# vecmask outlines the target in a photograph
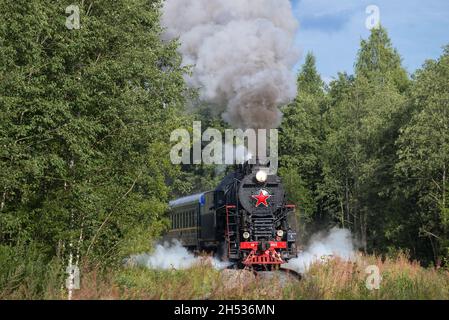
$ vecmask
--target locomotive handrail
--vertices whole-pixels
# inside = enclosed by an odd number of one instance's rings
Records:
[[[294,212],[296,206],[291,204],[287,204],[282,207],[281,213],[274,221],[275,223],[281,220],[287,216],[288,212],[292,207]]]
[[[229,232],[230,234],[229,227],[229,209],[235,209],[236,207],[236,205],[226,205],[226,235],[228,246],[228,258],[230,255],[230,239]]]

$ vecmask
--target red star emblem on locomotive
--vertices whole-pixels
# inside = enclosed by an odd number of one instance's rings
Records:
[[[266,207],[268,207],[267,199],[271,197],[271,195],[265,190],[261,190],[260,189],[259,194],[250,196],[252,197],[252,198],[257,200],[255,207],[257,207],[261,204],[262,204]]]

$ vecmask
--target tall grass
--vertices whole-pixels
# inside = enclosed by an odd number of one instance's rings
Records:
[[[62,267],[62,263],[56,258],[49,259],[47,255],[42,252],[39,247],[33,244],[21,245],[12,247],[6,246],[0,246],[0,299],[52,299],[61,297],[63,291],[64,271]]]
[[[205,262],[186,270],[152,270],[142,267],[121,267],[116,270],[101,270],[96,267],[83,267],[81,275],[81,289],[75,291],[73,299],[449,299],[449,271],[444,269],[423,268],[416,262],[411,262],[406,255],[400,254],[396,256],[384,259],[376,256],[358,256],[356,260],[351,262],[343,261],[337,258],[320,263],[314,263],[300,281],[276,273],[268,278],[255,278],[250,272],[236,273],[216,270]],[[0,297],[32,299],[41,298],[66,298],[66,292],[61,290],[61,284],[57,271],[31,267],[22,267],[8,270],[9,280],[4,276],[2,268]],[[365,268],[369,265],[375,265],[379,268],[382,278],[379,289],[369,290],[366,286],[366,277]]]
[[[407,256],[399,253],[396,257],[383,259],[375,256],[360,256],[353,262],[343,261],[337,258],[329,260],[323,263],[315,263],[303,277],[301,281],[276,274],[272,277],[266,278],[255,278],[249,273],[243,273],[240,278],[228,277],[226,272],[215,270],[206,263],[200,264],[186,270],[151,270],[141,267],[126,268],[109,275],[106,281],[99,281],[102,289],[107,282],[106,291],[84,286],[75,296],[80,299],[101,299],[105,298],[122,299],[278,299],[449,299],[449,274],[447,270],[421,267],[417,262],[410,262]],[[382,278],[379,289],[369,290],[366,286],[366,277],[365,268],[369,265],[378,265]]]

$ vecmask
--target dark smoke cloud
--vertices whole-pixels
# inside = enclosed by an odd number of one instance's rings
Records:
[[[296,79],[292,69],[300,54],[293,44],[298,25],[293,15],[291,4],[288,0],[166,0],[163,11],[162,24],[166,28],[165,37],[169,39],[179,38],[181,43],[180,50],[184,65],[193,65],[193,74],[187,78],[189,85],[200,89],[202,100],[219,109],[224,107],[223,119],[236,128],[276,128],[281,121],[280,105],[290,102],[296,96]]]

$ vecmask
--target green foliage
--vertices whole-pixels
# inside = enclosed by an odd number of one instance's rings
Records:
[[[283,167],[279,169],[279,174],[283,177],[283,181],[284,187],[286,191],[287,200],[295,204],[300,208],[299,213],[299,217],[302,223],[306,223],[311,221],[316,209],[316,204],[310,190],[305,184],[296,168],[288,167]]]
[[[329,215],[343,226],[348,227],[358,236],[365,250],[379,247],[385,219],[392,214],[390,199],[393,186],[393,169],[396,149],[394,143],[397,137],[399,128],[406,112],[405,98],[403,92],[408,81],[405,71],[400,65],[400,57],[392,47],[385,30],[381,28],[373,30],[369,40],[362,40],[356,64],[356,73],[355,77],[342,74],[330,84],[329,96],[331,105],[326,115],[329,127],[323,149],[324,164],[323,165],[324,177],[319,188]],[[397,79],[404,80],[399,87]]]
[[[449,87],[448,46],[439,60],[426,62],[422,70],[418,70],[411,81],[402,65],[400,56],[393,47],[385,29],[373,29],[368,40],[362,40],[355,65],[355,75],[340,74],[328,87],[324,86],[316,70],[314,57],[309,53],[298,76],[298,95],[293,104],[285,107],[280,146],[281,164],[280,173],[284,179],[289,198],[297,204],[303,217],[303,223],[325,225],[338,224],[351,230],[366,251],[387,252],[392,249],[409,249],[412,256],[440,265],[447,261],[449,249],[447,181],[448,153],[448,115]]]
[[[130,255],[143,253],[152,251],[154,247],[154,240],[157,239],[160,234],[167,229],[168,225],[168,219],[164,219],[160,220],[152,221],[151,225],[143,224],[131,227],[124,233],[122,241],[120,243],[118,253],[120,257],[125,258],[129,257]]]
[[[283,108],[284,117],[282,122],[279,146],[280,162],[281,168],[279,172],[284,181],[289,200],[296,204],[301,219],[304,223],[311,220],[312,216],[321,212],[321,204],[318,192],[318,184],[321,179],[322,164],[321,159],[322,146],[326,125],[323,117],[327,104],[324,88],[324,84],[316,70],[315,59],[313,55],[309,53],[297,79],[298,89],[298,94],[294,102]]]
[[[448,201],[449,136],[449,53],[447,48],[438,61],[427,61],[422,69],[417,72],[416,77],[410,96],[410,103],[414,112],[410,121],[401,128],[401,134],[397,142],[399,159],[396,165],[396,173],[401,182],[400,187],[400,193],[413,204],[412,221],[420,231],[420,235],[428,239],[432,245],[435,262],[442,255],[448,255],[449,230]]]
[[[160,1],[83,1],[80,6],[81,27],[78,31],[65,28],[65,8],[72,2],[12,1],[3,1],[0,11],[0,80],[0,128],[1,136],[0,167],[1,203],[0,222],[0,244],[12,246],[19,242],[34,242],[40,245],[49,258],[59,250],[62,257],[67,258],[69,254],[109,261],[124,235],[137,226],[148,228],[161,219],[171,192],[169,181],[176,181],[180,170],[171,164],[168,156],[170,131],[186,123],[182,111],[186,93],[183,77],[185,70],[180,67],[180,58],[176,52],[177,43],[165,43],[160,40]]]
[[[396,49],[392,45],[387,33],[384,27],[380,26],[379,28],[372,28],[369,40],[362,40],[357,60],[355,64],[356,76],[367,78],[372,84],[390,84],[397,88],[400,92],[404,92],[407,88],[409,84],[408,76],[405,70],[401,65],[401,58]]]
[[[0,299],[39,299],[60,297],[65,279],[64,270],[61,266],[61,262],[58,257],[53,258],[49,261],[45,253],[46,249],[34,244],[27,245],[21,244],[12,248],[9,246],[0,245]]]

